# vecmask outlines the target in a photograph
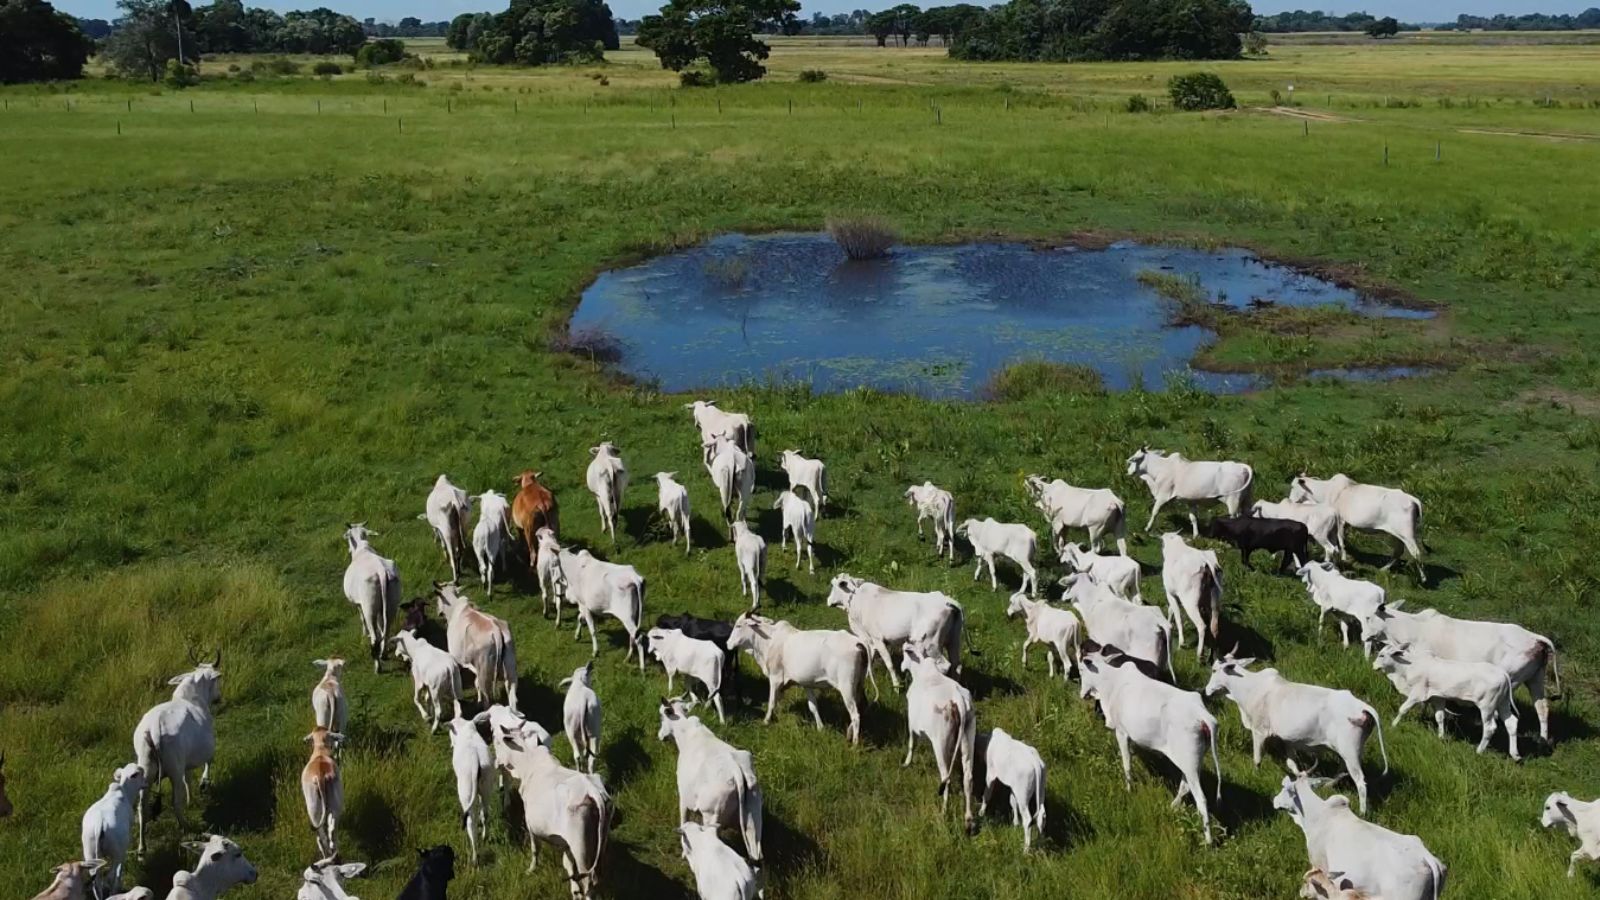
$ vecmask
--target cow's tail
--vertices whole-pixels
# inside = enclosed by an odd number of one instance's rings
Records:
[[[1248,511],[1252,504],[1254,473],[1253,468],[1246,464],[1245,468],[1247,475],[1244,485],[1236,493],[1238,504],[1237,509]]]
[[[1365,705],[1363,713],[1366,729],[1376,732],[1384,765],[1383,774],[1388,774],[1389,764],[1380,718],[1372,707]]]
[[[943,650],[953,669],[959,674],[961,669],[962,636],[964,632],[964,611],[958,604],[952,604],[950,619],[946,623],[943,639]]]
[[[318,804],[320,816],[311,818],[312,829],[320,833],[326,823],[328,814],[327,783],[326,779],[319,774],[315,778],[314,786],[318,800]]]
[[[1507,703],[1510,708],[1512,715],[1520,717],[1515,697],[1515,684],[1511,679],[1508,673],[1502,672],[1503,678],[1503,682],[1506,693]]]
[[[446,511],[446,522],[447,534],[442,535],[453,569],[452,576],[456,575],[456,570],[462,567],[463,543],[460,538],[462,531],[462,525],[460,509],[452,502]]]
[[[1126,526],[1126,511],[1125,504],[1118,499],[1111,507],[1105,529],[1115,535],[1116,542],[1120,556],[1127,557]]]
[[[607,803],[602,799],[597,799],[593,793],[587,793],[579,803],[580,808],[586,805],[593,809],[593,815],[585,817],[586,827],[592,827],[589,844],[593,849],[593,857],[586,861],[574,858],[574,883],[587,878],[592,887],[598,879],[598,871],[608,829],[605,821],[608,814]]]
[[[753,420],[746,423],[743,432],[743,451],[753,457],[755,452],[756,432],[756,426]]]
[[[976,731],[976,714],[962,716],[960,710],[951,706],[958,718],[959,735],[960,743],[959,747],[962,757],[964,802],[973,794],[972,788],[976,775],[975,763],[977,738]]]
[[[1422,525],[1422,510],[1420,502],[1414,500],[1411,506],[1411,515],[1412,533],[1416,538],[1419,546],[1425,551],[1431,554],[1434,550],[1423,539],[1421,535]]]
[[[1217,729],[1216,720],[1201,723],[1201,730],[1207,735],[1216,778],[1216,784],[1215,799],[1219,807],[1222,799],[1222,775],[1217,747]],[[1197,784],[1193,789],[1198,793],[1203,789]]]
[[[1045,794],[1045,769],[1041,766],[1035,769],[1033,775],[1035,800],[1037,808],[1034,814],[1035,825],[1042,835],[1045,828],[1046,809]]]
[[[874,702],[881,700],[881,692],[875,678],[873,670],[873,663],[872,652],[866,643],[859,638],[856,638],[857,654],[865,670],[864,677],[871,682],[874,693]],[[860,691],[862,699],[865,700],[864,686],[859,679],[863,676],[858,675],[856,684],[852,686],[852,691]]]
[[[751,787],[746,778],[742,767],[736,766],[735,785],[739,823],[739,829],[747,845],[747,851],[752,854],[752,861],[757,863],[761,862],[761,854],[755,834],[754,819],[749,807],[749,794]]]
[[[506,633],[495,627],[492,632],[491,645],[490,645],[492,657],[483,668],[488,671],[480,674],[479,697],[486,705],[492,704],[502,688],[509,689],[509,685],[505,683],[506,643]]]
[[[141,734],[145,750],[148,754],[149,764],[144,766],[144,760],[139,760],[145,771],[147,782],[146,790],[153,794],[151,816],[159,816],[161,807],[161,797],[158,784],[163,777],[161,751],[159,736],[151,730]]]
[[[1174,653],[1172,633],[1172,627],[1163,625],[1163,636],[1165,647],[1166,662],[1169,673],[1169,677],[1172,684],[1176,685],[1176,678],[1173,660]]]
[[[1220,613],[1222,602],[1222,585],[1218,569],[1208,564],[1202,569],[1202,579],[1200,605],[1203,618],[1208,622],[1209,631],[1214,641],[1219,638],[1220,626]]]
[[[1437,900],[1444,888],[1446,876],[1446,871],[1442,863],[1430,854],[1425,861],[1432,877],[1432,894],[1433,900]]]
[[[1555,684],[1555,691],[1552,697],[1559,700],[1563,694],[1559,664],[1556,650],[1553,643],[1547,639],[1541,639],[1540,644],[1554,678]]]

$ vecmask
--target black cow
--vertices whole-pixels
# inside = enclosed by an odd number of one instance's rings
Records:
[[[417,872],[399,895],[398,900],[445,900],[448,883],[455,877],[454,865],[455,853],[449,845],[439,845],[427,850],[418,850],[419,860]]]
[[[1290,571],[1291,566],[1310,559],[1308,548],[1310,538],[1306,526],[1299,521],[1243,516],[1220,516],[1212,518],[1201,530],[1204,535],[1233,545],[1239,550],[1246,568],[1251,568],[1250,555],[1257,550],[1281,553],[1279,573],[1284,574]]]
[[[719,620],[699,618],[685,612],[679,615],[659,615],[655,627],[680,631],[688,638],[709,641],[724,652],[724,684],[723,695],[737,704],[739,695],[738,684],[738,651],[729,649],[728,644],[733,628],[733,623]]]

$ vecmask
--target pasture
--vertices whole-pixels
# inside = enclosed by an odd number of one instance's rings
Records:
[[[1287,316],[1229,328],[1205,358],[1216,367],[1265,366],[1288,377],[1277,389],[1216,398],[1178,383],[1123,393],[1019,389],[1007,403],[959,404],[859,391],[825,397],[785,384],[706,392],[758,421],[760,467],[753,520],[771,543],[766,612],[804,626],[844,628],[843,614],[822,604],[833,573],[952,595],[965,605],[978,721],[1038,746],[1048,767],[1049,829],[1025,860],[1019,830],[995,814],[969,839],[955,811],[941,817],[928,755],[903,770],[904,697],[869,698],[861,749],[846,746],[837,699],[822,702],[829,730],[815,734],[795,688],[764,727],[756,669],[744,661],[744,701],[718,734],[752,752],[767,795],[768,897],[1293,897],[1306,857],[1300,829],[1270,805],[1282,767],[1253,768],[1236,709],[1217,702],[1225,783],[1217,847],[1203,848],[1193,807],[1169,810],[1172,774],[1142,757],[1124,795],[1113,737],[1077,691],[1018,661],[1023,625],[1004,616],[1006,594],[972,582],[966,544],[950,566],[917,541],[903,489],[927,478],[955,493],[958,514],[1041,524],[1022,488],[1030,471],[1115,490],[1127,501],[1148,598],[1159,597],[1159,540],[1140,532],[1151,498],[1122,462],[1142,444],[1253,464],[1259,498],[1279,499],[1300,470],[1400,486],[1423,499],[1430,583],[1376,570],[1389,544],[1358,535],[1358,571],[1416,607],[1519,623],[1557,641],[1566,689],[1546,748],[1523,720],[1523,764],[1506,759],[1503,736],[1481,757],[1470,715],[1441,743],[1420,713],[1388,729],[1398,698],[1384,678],[1316,621],[1300,583],[1223,558],[1228,616],[1287,677],[1351,689],[1383,714],[1392,772],[1373,780],[1374,821],[1421,837],[1450,868],[1451,897],[1562,898],[1593,894],[1593,867],[1564,878],[1572,840],[1538,828],[1546,793],[1600,794],[1600,561],[1591,550],[1600,519],[1600,190],[1592,176],[1600,132],[1600,47],[1404,41],[1375,45],[1275,44],[1268,60],[1213,64],[1247,108],[1294,83],[1296,107],[1217,114],[1126,113],[1127,95],[1162,96],[1166,78],[1195,64],[959,65],[936,49],[886,50],[844,42],[779,41],[762,84],[684,92],[646,54],[626,49],[600,69],[488,70],[436,66],[415,87],[351,76],[211,83],[184,93],[96,80],[64,90],[0,90],[0,739],[15,816],[0,822],[0,884],[28,896],[78,850],[78,817],[130,755],[132,727],[196,650],[223,652],[217,759],[198,816],[241,844],[262,877],[237,898],[289,896],[316,850],[297,786],[317,657],[350,659],[342,855],[372,866],[354,894],[392,897],[413,872],[416,847],[456,845],[459,897],[565,896],[552,854],[527,876],[527,846],[495,816],[481,867],[467,865],[445,738],[418,721],[399,662],[374,675],[341,583],[346,522],[366,521],[412,598],[450,571],[418,513],[440,472],[475,494],[536,468],[561,499],[564,541],[639,567],[649,581],[645,618],[684,611],[730,619],[744,604],[684,396],[620,382],[584,358],[551,350],[582,289],[600,269],[729,230],[818,229],[829,215],[881,214],[913,241],[1001,235],[1046,242],[1133,234],[1186,243],[1247,246],[1441,307],[1426,323]],[[605,620],[594,682],[605,709],[600,768],[620,807],[602,883],[609,897],[680,897],[692,882],[675,838],[675,748],[655,740],[663,673],[624,665],[621,630]],[[564,678],[589,652],[541,617],[528,579],[484,606],[510,621],[518,642],[523,710],[553,728]],[[792,446],[829,463],[831,505],[819,523],[815,577],[777,548],[777,452]],[[589,446],[614,441],[634,476],[613,547],[582,484]],[[693,555],[671,547],[649,475],[677,470],[695,505]],[[1442,370],[1429,378],[1371,386],[1294,381],[1311,367],[1419,363]],[[160,891],[187,857],[168,813],[150,827],[151,855],[129,875]],[[1176,655],[1181,685],[1204,685],[1191,649]]]

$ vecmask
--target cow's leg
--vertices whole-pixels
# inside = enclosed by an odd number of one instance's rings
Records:
[[[806,549],[808,560],[808,574],[815,575],[815,560],[814,545],[809,536],[806,543]]]
[[[1199,778],[1199,765],[1192,770],[1185,773],[1185,779],[1192,787],[1191,793],[1201,817],[1205,844],[1210,845],[1212,840],[1207,800]]]
[[[138,835],[137,854],[142,859],[145,853],[144,828],[146,797],[147,790],[140,790],[137,799],[137,815]],[[150,787],[159,790],[159,778],[155,778],[150,783]]]
[[[672,696],[674,676],[674,671],[671,667],[666,668],[667,680],[667,692],[668,696]]]
[[[805,692],[807,705],[814,719],[816,729],[820,731],[824,728],[819,707],[817,703],[817,696],[815,688],[811,686],[805,686]]]
[[[1493,735],[1497,729],[1498,720],[1494,709],[1489,707],[1480,708],[1480,714],[1482,722],[1482,734],[1475,752],[1482,754],[1487,748]]]
[[[1181,647],[1185,646],[1185,640],[1183,625],[1183,614],[1177,599],[1172,593],[1166,592],[1169,614],[1178,632],[1177,646]]]
[[[983,566],[983,559],[981,555],[975,553],[976,564],[972,581],[977,582],[981,574]]]
[[[1268,735],[1266,731],[1259,731],[1251,730],[1253,763],[1255,768],[1259,768],[1261,763],[1264,745]]]
[[[881,659],[889,674],[893,688],[898,691],[901,686],[895,668],[893,657],[885,641],[880,640],[875,643],[876,653]],[[870,658],[868,662],[869,668],[871,664]]]
[[[1541,739],[1549,743],[1549,702],[1546,696],[1545,674],[1545,667],[1541,666],[1526,683],[1533,701],[1539,725]]]
[[[537,865],[538,853],[538,839],[530,830],[529,834],[530,850],[530,863],[527,870],[528,875],[533,873]]]
[[[996,572],[996,563],[993,553],[986,557],[985,561],[991,577],[991,590],[997,590],[998,586]]]
[[[210,766],[210,762],[208,761],[203,764],[201,777],[199,783],[199,790],[204,791],[210,787],[210,778],[209,774]]]
[[[980,818],[986,816],[987,812],[987,807],[997,782],[991,774],[987,779],[981,799],[978,814]]]
[[[1026,671],[1028,649],[1033,640],[1032,636],[1027,636],[1022,644],[1021,659],[1022,667]],[[1053,675],[1053,667],[1052,672]]]
[[[906,755],[902,763],[903,768],[910,766],[913,756],[916,735],[914,731],[908,728],[907,749]]]
[[[172,787],[172,798],[174,815],[182,831],[187,832],[191,830],[185,814],[189,796],[189,789],[186,771],[181,760],[174,759],[163,761],[162,766],[163,771],[172,773],[169,779]]]
[[[1519,719],[1508,695],[1500,716],[1503,720],[1508,736],[1508,753],[1514,761],[1521,761],[1518,744],[1518,737]]]
[[[426,710],[423,706],[420,699],[423,689],[421,685],[414,684],[413,697],[413,702],[423,721],[428,721],[428,714]]]
[[[1397,727],[1405,714],[1421,702],[1421,698],[1411,696],[1407,696],[1402,703],[1397,712],[1392,723],[1392,727]],[[1442,715],[1440,716],[1441,728],[1441,737],[1442,735]]]
[[[1157,496],[1153,498],[1152,510],[1145,530],[1147,532],[1151,531],[1160,511],[1169,498]]]
[[[1251,562],[1251,556],[1255,548],[1252,546],[1240,546],[1241,560],[1246,569],[1253,571],[1253,566]]]
[[[779,691],[779,681],[769,678],[769,697],[764,722],[770,724],[773,718],[777,696]]]
[[[1024,579],[1023,590],[1028,590],[1031,584],[1031,596],[1037,598],[1039,590],[1037,574],[1033,565],[1027,559],[1019,562],[1024,572]]]
[[[595,624],[592,612],[586,612],[586,623],[591,639],[592,658],[598,656],[598,644]]]
[[[1101,523],[1092,523],[1087,526],[1089,548],[1091,553],[1099,553],[1102,546],[1102,537],[1105,526],[1103,522]]]
[[[1567,873],[1567,877],[1571,878],[1575,876],[1575,867],[1577,862],[1585,858],[1595,859],[1594,851],[1590,850],[1587,846],[1583,846],[1573,852],[1569,858],[1569,867]]]
[[[1191,793],[1191,786],[1187,774],[1183,774],[1176,789],[1174,798],[1169,802],[1169,808],[1177,808],[1181,803],[1184,797]]]
[[[1128,734],[1119,728],[1116,734],[1122,765],[1126,790],[1131,792],[1131,755]]]
[[[1361,813],[1365,814],[1368,809],[1368,788],[1361,763],[1360,754],[1361,745],[1358,740],[1353,748],[1347,748],[1340,751],[1341,757],[1345,764],[1347,772],[1358,793],[1358,802]]]
[[[1441,739],[1445,737],[1445,732],[1444,725],[1446,714],[1445,705],[1441,702],[1435,704],[1435,718],[1437,734]]]
[[[1055,646],[1056,653],[1060,660],[1062,668],[1062,678],[1065,683],[1069,680],[1074,664],[1068,645],[1068,639],[1063,636]]]
[[[1191,524],[1192,533],[1192,537],[1196,539],[1199,537],[1198,532],[1198,527],[1197,518],[1194,513],[1192,506],[1188,513],[1188,517]]]
[[[725,723],[725,715],[720,691],[716,691],[711,694],[712,701],[717,713],[719,724]]]

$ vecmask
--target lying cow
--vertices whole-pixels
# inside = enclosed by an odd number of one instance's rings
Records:
[[[233,841],[218,835],[205,835],[206,840],[202,842],[184,842],[182,847],[199,855],[199,861],[193,871],[180,871],[173,876],[172,888],[166,900],[216,900],[229,889],[239,884],[253,884],[257,879],[257,870],[245,857],[240,847]]]
[[[343,882],[348,879],[359,877],[367,868],[366,863],[354,863],[340,864],[331,859],[324,859],[313,863],[302,872],[302,883],[295,900],[360,900],[346,892]]]
[[[1445,888],[1446,868],[1417,837],[1397,833],[1363,820],[1350,810],[1347,798],[1342,796],[1320,797],[1313,788],[1327,783],[1327,779],[1313,779],[1290,761],[1291,775],[1283,777],[1282,789],[1272,802],[1275,808],[1285,811],[1304,833],[1310,865],[1326,872],[1342,872],[1352,889],[1363,890],[1383,900],[1437,900]]]
[[[1216,517],[1207,522],[1202,531],[1205,536],[1233,545],[1239,550],[1245,567],[1252,570],[1251,555],[1258,550],[1280,553],[1278,572],[1283,575],[1309,558],[1309,531],[1303,523],[1287,519],[1265,518],[1246,516]]]
[[[92,897],[91,884],[96,874],[104,865],[104,860],[92,859],[61,864],[52,870],[53,881],[46,889],[35,896],[32,900],[85,900]]]

